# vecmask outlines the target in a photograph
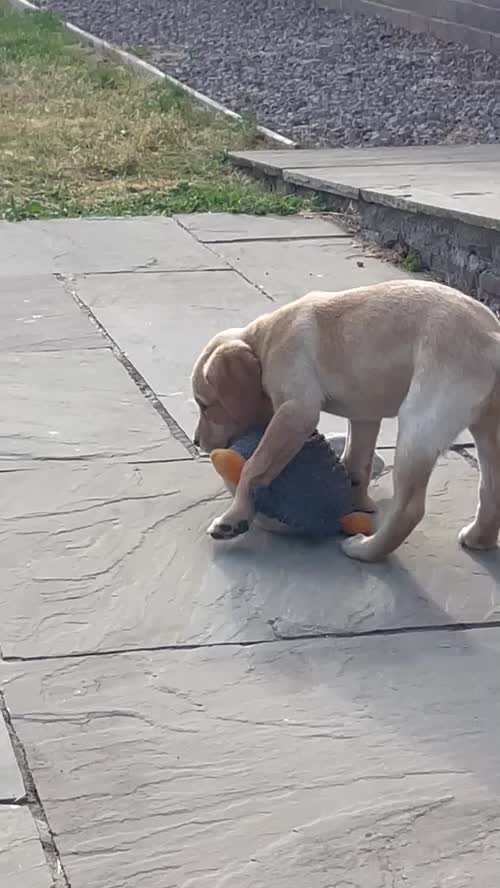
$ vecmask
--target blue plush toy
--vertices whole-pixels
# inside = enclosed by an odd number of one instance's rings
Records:
[[[361,533],[367,535],[372,532],[372,522],[369,513],[353,512],[352,484],[346,471],[333,450],[324,437],[316,432],[304,445],[302,449],[268,487],[258,486],[253,493],[257,516],[262,516],[280,524],[275,529],[283,529],[312,538],[324,538],[336,535],[341,532],[350,535]],[[255,450],[263,434],[262,428],[247,433],[231,444],[230,448],[215,450],[211,453],[211,460],[216,470],[233,492],[238,484],[244,464]]]

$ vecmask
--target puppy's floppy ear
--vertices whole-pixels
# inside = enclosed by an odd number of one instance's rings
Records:
[[[241,340],[234,339],[219,345],[214,351],[206,363],[204,369],[204,376],[216,393],[218,398],[229,415],[235,420],[243,425],[257,421],[262,399],[261,367],[258,358],[249,346]]]

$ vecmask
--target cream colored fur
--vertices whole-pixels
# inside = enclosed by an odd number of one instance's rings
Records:
[[[343,459],[356,484],[357,508],[373,508],[368,495],[374,449],[382,417],[398,416],[399,424],[394,467],[394,498],[389,513],[371,538],[359,536],[343,541],[344,551],[351,557],[373,562],[395,551],[423,517],[427,484],[437,458],[464,428],[469,428],[476,442],[481,471],[479,503],[474,521],[459,534],[462,545],[481,549],[496,546],[500,527],[500,324],[486,307],[453,289],[431,282],[403,280],[335,293],[313,293],[261,317],[243,329],[225,331],[210,342],[196,362],[192,375],[193,393],[201,409],[196,441],[206,450],[225,446],[238,434],[258,422],[267,427],[258,448],[246,464],[236,494],[227,511],[210,526],[209,533],[217,538],[231,538],[246,530],[254,517],[250,493],[253,484],[269,484],[293,457],[319,423],[320,410],[349,418],[349,432]]]

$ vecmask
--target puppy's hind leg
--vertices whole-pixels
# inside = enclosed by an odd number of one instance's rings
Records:
[[[399,413],[399,426],[393,474],[394,495],[389,512],[381,525],[371,537],[357,536],[344,541],[342,547],[348,556],[365,561],[375,561],[385,558],[405,540],[424,516],[426,493],[430,476],[439,454],[449,446],[461,430],[467,425],[470,418],[470,409],[459,402],[448,389],[437,392],[430,391],[430,386],[420,386],[417,382],[412,385]]]
[[[479,500],[474,521],[460,531],[459,540],[463,546],[473,549],[489,549],[497,546],[500,527],[500,398],[494,397],[482,411],[476,422],[469,426],[476,444],[480,467]]]
[[[375,447],[380,428],[380,421],[358,421],[350,420],[349,425],[349,431],[344,451],[342,455],[342,461],[353,482],[354,506],[355,510],[372,512],[376,511],[376,507],[368,495],[368,488],[371,479]]]

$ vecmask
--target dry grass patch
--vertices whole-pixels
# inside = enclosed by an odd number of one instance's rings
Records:
[[[292,213],[305,204],[300,198],[271,193],[224,164],[224,151],[258,147],[262,143],[253,125],[232,122],[222,117],[215,117],[194,103],[182,92],[162,84],[152,84],[72,43],[58,19],[50,13],[23,14],[12,10],[5,0],[0,0],[0,216],[11,220],[76,215],[122,215],[213,210],[261,213],[269,212]]]

